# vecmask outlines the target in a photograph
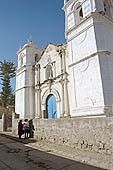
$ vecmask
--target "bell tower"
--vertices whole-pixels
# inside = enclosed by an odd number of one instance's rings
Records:
[[[34,88],[35,84],[35,72],[34,67],[36,58],[41,56],[41,49],[40,49],[31,41],[27,41],[29,42],[22,47],[24,48],[19,49],[18,54],[17,52],[18,58],[18,68],[16,72],[16,84],[15,101],[15,112],[20,115],[20,118],[26,118],[30,119],[34,118],[35,114],[35,92]]]
[[[65,12],[65,36],[67,41],[68,47],[68,54],[69,60],[68,64],[70,77],[70,107],[72,116],[110,116],[112,112],[111,112],[113,100],[113,1],[111,0],[64,0],[64,5],[63,9]]]

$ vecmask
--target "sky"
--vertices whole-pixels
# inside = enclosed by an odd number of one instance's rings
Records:
[[[13,61],[17,67],[17,56],[16,54],[20,46],[22,47],[27,41],[31,36],[32,41],[37,44],[40,48],[45,48],[48,42],[59,44],[65,42],[64,31],[64,11],[62,10],[63,4],[63,0],[0,0],[0,61],[7,60]],[[15,79],[13,79],[11,83],[12,88],[15,90]],[[1,89],[1,84],[0,86],[0,91]]]

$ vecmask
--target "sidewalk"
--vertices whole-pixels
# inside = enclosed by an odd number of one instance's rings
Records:
[[[15,136],[10,133],[6,132],[1,134],[4,135],[13,140],[15,140],[19,142],[21,142],[25,144],[25,146],[29,146],[29,147],[43,151],[54,155],[62,157],[76,161],[90,165],[91,165],[102,168],[110,170],[113,170],[113,157],[110,155],[106,155],[98,153],[91,152],[78,150],[74,148],[72,148],[68,146],[62,145],[58,145],[54,143],[49,143],[45,141],[38,141],[35,139],[25,139],[19,140],[17,136]]]

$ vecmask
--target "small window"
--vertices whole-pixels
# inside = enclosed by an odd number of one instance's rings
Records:
[[[107,16],[111,17],[110,8],[110,6],[109,1],[105,0],[104,3],[104,11]]]
[[[51,67],[51,65],[47,65],[46,68],[46,74],[45,72],[46,76],[46,80],[48,80],[48,79],[53,77],[52,65]]]
[[[83,20],[83,13],[82,6],[80,4],[77,8],[76,6],[75,12],[76,24],[76,25],[80,24]]]
[[[37,63],[39,57],[38,54],[35,54],[35,63]]]
[[[105,2],[104,4],[104,11],[106,12],[107,11]]]
[[[82,6],[79,12],[79,16],[81,21],[83,19],[83,15]]]
[[[23,57],[21,57],[21,66],[23,66]]]
[[[24,53],[21,53],[19,57],[20,67],[22,67],[24,63],[23,59],[24,61],[24,55],[25,57]]]

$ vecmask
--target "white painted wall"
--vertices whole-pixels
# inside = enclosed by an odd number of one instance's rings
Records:
[[[22,104],[24,103],[25,91],[24,89],[19,89],[21,90],[17,90],[15,94],[15,112],[20,115],[20,118],[24,118],[25,110],[24,108],[26,107]]]
[[[85,116],[96,115],[96,116],[109,114],[111,111],[111,105],[113,101],[113,77],[112,79],[113,71],[113,63],[112,59],[113,53],[113,28],[112,13],[109,14],[107,13],[104,14],[104,9],[103,1],[101,0],[100,1],[96,0],[90,1],[92,0],[80,1],[70,0],[65,4],[64,8],[66,15],[66,35],[68,46],[69,62],[68,67],[69,65],[69,71],[70,85],[69,83],[70,91],[70,107],[72,116]],[[75,27],[72,22],[72,27],[67,27],[69,16],[75,11]],[[83,12],[83,18],[81,21],[77,18],[80,15],[76,15],[77,9],[80,4],[81,4]],[[91,11],[94,12],[91,15]],[[76,21],[80,22],[76,24]],[[100,14],[101,10],[103,13]]]
[[[19,49],[18,53],[18,68],[16,74],[16,93],[15,110],[17,114],[20,114],[20,118],[34,118],[35,114],[35,92],[34,88],[35,84],[35,72],[34,68],[36,53],[38,57],[40,57],[42,50],[38,48],[35,44],[30,41],[28,43],[24,45],[22,49]]]
[[[100,111],[100,107],[103,107],[104,105],[103,93],[102,86],[100,71],[99,66],[98,56],[95,56],[77,64],[70,68],[70,101],[71,99],[70,104],[71,108],[72,116],[77,116],[90,115],[91,109],[92,109],[93,114],[97,114],[97,107]],[[87,113],[85,113],[85,108],[87,111]],[[100,114],[102,112],[101,110]],[[98,112],[99,114],[99,111]]]

